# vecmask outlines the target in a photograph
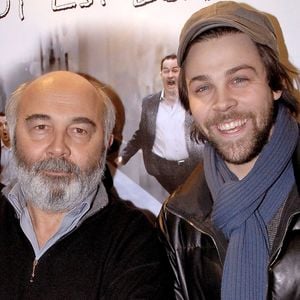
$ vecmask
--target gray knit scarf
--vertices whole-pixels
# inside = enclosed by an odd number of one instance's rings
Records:
[[[225,300],[266,300],[267,274],[267,266],[269,259],[269,244],[267,232],[267,224],[283,204],[292,188],[295,181],[291,159],[299,137],[299,131],[297,123],[284,106],[280,105],[270,141],[265,145],[254,166],[248,175],[239,181],[236,176],[229,171],[224,162],[209,144],[205,145],[204,156],[204,167],[206,179],[214,201],[212,216],[212,221],[224,234],[229,241],[222,277],[221,298]]]

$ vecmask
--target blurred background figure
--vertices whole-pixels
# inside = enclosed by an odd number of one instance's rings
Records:
[[[11,142],[7,126],[7,123],[5,115],[3,112],[0,112],[0,128],[1,148],[0,152],[1,162],[1,168],[0,181],[4,186],[8,185],[14,181],[16,177],[14,163],[12,156]]]
[[[148,96],[143,99],[142,110],[139,127],[116,160],[117,165],[125,165],[138,150],[142,149],[145,168],[150,175],[154,176],[166,191],[170,193],[186,180],[195,167],[202,159],[202,145],[197,144],[190,139],[190,130],[192,122],[192,118],[190,114],[186,112],[179,101],[178,90],[178,77],[180,69],[177,63],[177,56],[173,53],[162,58],[160,68],[160,73],[163,87],[162,91]]]

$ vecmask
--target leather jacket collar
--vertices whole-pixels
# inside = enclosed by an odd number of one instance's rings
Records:
[[[222,232],[216,229],[212,223],[210,217],[212,210],[213,202],[204,174],[203,166],[201,163],[193,172],[187,181],[174,192],[168,199],[164,205],[166,210],[179,217],[184,219],[198,230],[210,235],[214,240],[219,250],[220,259],[224,262],[228,242],[226,240]],[[300,214],[300,139],[293,156],[293,162],[296,184],[290,195],[283,210],[280,223],[278,229],[278,233],[274,241],[273,248],[271,256],[275,254],[280,246],[281,242],[285,235],[289,224],[291,223],[294,216]],[[300,216],[296,222],[295,220],[294,229],[298,226],[300,229]]]

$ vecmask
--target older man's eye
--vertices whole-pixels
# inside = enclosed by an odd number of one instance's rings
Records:
[[[47,129],[47,125],[43,124],[40,124],[36,126],[35,125],[34,129],[39,130],[43,130]]]
[[[81,128],[76,128],[75,131],[80,134],[87,134],[87,131]]]
[[[89,131],[88,133],[88,130],[78,127],[75,127],[71,129],[71,133],[76,136],[84,136],[88,135]]]

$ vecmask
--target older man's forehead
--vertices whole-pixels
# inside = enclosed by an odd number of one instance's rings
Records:
[[[37,80],[28,85],[22,94],[20,104],[30,105],[30,103],[39,102],[42,104],[44,102],[50,101],[61,103],[68,103],[70,106],[75,105],[82,101],[87,105],[90,100],[94,102],[99,100],[100,96],[95,87],[83,78],[78,81],[71,81],[66,78],[62,78],[58,80],[49,80],[48,81],[46,77],[45,80]]]

